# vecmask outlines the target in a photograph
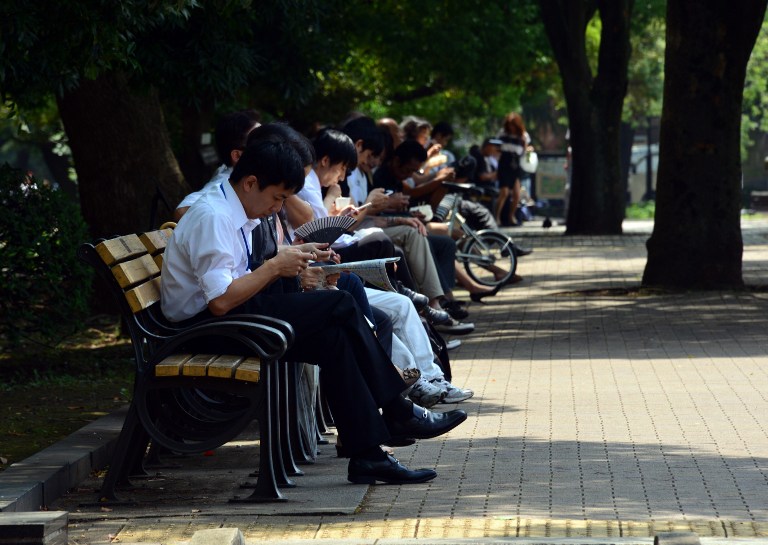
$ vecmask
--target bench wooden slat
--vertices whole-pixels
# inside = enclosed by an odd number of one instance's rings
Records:
[[[140,285],[125,292],[126,298],[133,313],[139,312],[147,308],[160,300],[160,277],[158,276]]]
[[[154,367],[155,376],[177,376],[181,375],[183,366],[192,356],[192,354],[175,354],[165,358]]]
[[[202,377],[206,376],[208,366],[219,356],[211,354],[197,354],[191,358],[183,365],[182,372],[183,376],[193,376]]]
[[[225,355],[221,355],[208,366],[207,372],[208,376],[212,377],[229,379],[234,378],[235,371],[239,365],[245,358],[244,356]]]
[[[138,256],[147,253],[146,247],[144,245],[136,234],[133,234],[103,241],[95,246],[96,251],[104,262],[111,267],[115,264]]]
[[[162,270],[164,253],[159,253],[153,257],[153,259],[155,263],[159,270]]]
[[[149,253],[153,256],[165,250],[168,242],[173,233],[172,229],[168,228],[166,229],[158,230],[142,234],[139,238]]]
[[[183,354],[176,354],[167,357],[155,366],[155,377],[192,376],[207,376],[213,378],[233,379],[249,382],[260,382],[260,359],[256,357],[247,358],[239,355]]]
[[[251,382],[259,382],[260,378],[260,359],[253,357],[247,359],[240,363],[235,372],[235,379]]]
[[[119,284],[123,289],[136,285],[160,274],[159,270],[156,263],[150,255],[146,254],[136,259],[133,259],[127,262],[119,263],[112,268],[112,272]]]

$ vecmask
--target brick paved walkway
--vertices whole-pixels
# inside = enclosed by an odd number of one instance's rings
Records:
[[[475,389],[475,398],[461,405],[471,414],[468,421],[447,436],[397,450],[397,457],[412,467],[436,467],[440,475],[432,484],[371,487],[357,515],[341,517],[286,517],[248,516],[179,518],[174,520],[129,519],[118,536],[122,542],[179,542],[189,538],[193,530],[221,526],[239,526],[248,541],[397,538],[605,537],[612,538],[646,538],[660,531],[691,530],[703,537],[768,537],[768,327],[768,292],[655,294],[645,295],[600,290],[588,295],[574,292],[638,286],[646,258],[644,243],[650,231],[647,224],[630,224],[622,237],[561,237],[556,229],[546,231],[532,227],[512,231],[518,241],[535,249],[518,268],[525,281],[470,309],[478,328],[452,356],[455,383]],[[745,281],[760,285],[768,269],[768,227],[754,222],[745,226]]]

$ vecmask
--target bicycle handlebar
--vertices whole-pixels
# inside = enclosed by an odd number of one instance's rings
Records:
[[[461,183],[444,181],[442,183],[443,187],[447,188],[451,193],[457,193],[459,192],[465,195],[473,193],[482,194],[483,190],[479,187],[474,184],[468,183]]]

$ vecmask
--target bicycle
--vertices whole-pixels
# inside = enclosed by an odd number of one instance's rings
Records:
[[[456,259],[463,264],[465,269],[471,278],[481,284],[493,287],[507,283],[516,273],[517,260],[512,239],[505,234],[495,229],[472,230],[460,212],[462,197],[467,198],[473,193],[478,193],[483,191],[473,184],[467,183],[443,182],[443,187],[448,188],[448,193],[436,208],[433,219],[442,222],[447,221],[449,234],[461,229],[461,235],[457,242]]]

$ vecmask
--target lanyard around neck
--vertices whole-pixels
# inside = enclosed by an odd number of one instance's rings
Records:
[[[243,240],[245,248],[247,259],[247,263],[246,267],[247,271],[250,271],[252,255],[251,251],[242,227],[241,226],[240,230]],[[223,183],[219,185],[226,201],[227,196],[223,187]]]

